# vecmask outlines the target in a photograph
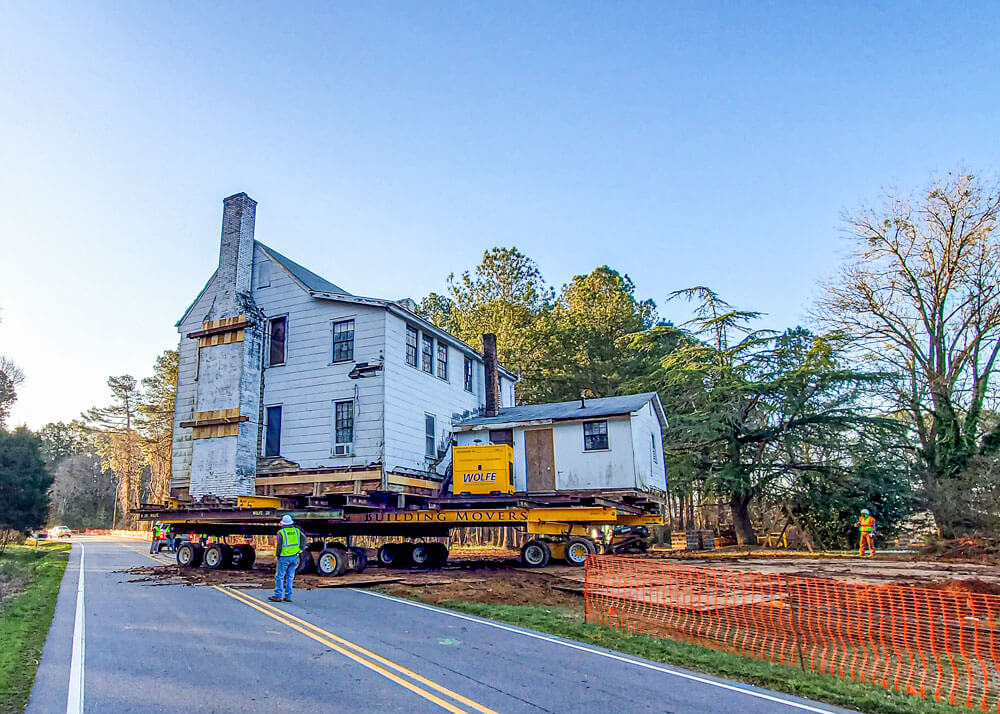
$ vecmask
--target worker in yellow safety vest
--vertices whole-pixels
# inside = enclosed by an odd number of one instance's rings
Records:
[[[304,535],[295,525],[290,515],[285,514],[280,521],[280,527],[277,534],[275,553],[276,565],[274,594],[267,599],[274,602],[291,602],[291,597],[295,573],[299,558],[299,553],[304,549],[305,543]]]
[[[876,527],[876,519],[870,513],[869,509],[862,509],[857,523],[860,533],[859,557],[865,557],[866,547],[868,551],[868,557],[874,557],[873,535]]]
[[[154,523],[152,530],[152,535],[150,549],[149,553],[154,554],[158,552],[160,547],[160,542],[161,527],[159,523]]]

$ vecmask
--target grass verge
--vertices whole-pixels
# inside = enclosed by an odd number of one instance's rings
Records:
[[[30,694],[38,663],[52,617],[62,577],[68,561],[69,545],[47,545],[39,547],[37,552],[27,546],[10,546],[0,558],[0,581],[18,582],[21,593],[0,607],[0,709],[0,714],[20,714],[26,706]]]
[[[884,690],[880,687],[857,683],[715,650],[688,643],[642,635],[629,634],[616,629],[584,622],[582,608],[557,608],[537,606],[501,605],[459,601],[446,601],[433,604],[466,613],[535,630],[707,674],[760,686],[773,690],[872,714],[955,714],[965,708],[925,700],[909,695]]]

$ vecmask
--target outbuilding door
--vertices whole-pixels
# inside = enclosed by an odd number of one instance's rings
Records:
[[[525,459],[527,491],[550,491],[555,490],[555,481],[553,435],[552,429],[525,430]]]

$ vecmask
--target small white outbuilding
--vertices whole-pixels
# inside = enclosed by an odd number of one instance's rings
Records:
[[[627,489],[646,490],[666,490],[662,435],[666,422],[659,396],[654,392],[638,394],[555,403],[500,408],[495,416],[472,416],[454,423],[456,443],[461,446],[478,444],[507,443],[513,446],[515,489],[521,492]]]

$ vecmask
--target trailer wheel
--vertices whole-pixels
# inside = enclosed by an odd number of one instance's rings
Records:
[[[412,564],[418,567],[423,568],[433,567],[434,563],[433,550],[428,543],[417,543],[410,546],[409,559]]]
[[[579,537],[570,537],[565,546],[564,560],[569,565],[580,567],[585,564],[587,556],[592,552],[590,544],[587,539]]]
[[[354,559],[353,571],[359,574],[363,572],[367,568],[368,562],[368,556],[364,549],[355,547],[353,547],[348,550],[353,555]]]
[[[301,550],[298,555],[298,562],[296,566],[296,574],[304,574],[314,572],[315,568],[315,563],[311,552],[307,550]]]
[[[389,543],[380,547],[378,551],[378,560],[380,564],[385,567],[402,567],[408,564],[409,544],[393,543]]]
[[[319,555],[316,561],[316,567],[317,571],[320,575],[329,577],[342,575],[348,569],[348,560],[346,551],[338,548],[325,548]]]
[[[249,544],[246,543],[237,545],[232,548],[232,567],[241,570],[248,570],[252,568],[255,562],[256,556],[255,548]]]
[[[521,563],[527,567],[539,568],[548,565],[551,557],[551,551],[548,544],[544,541],[535,539],[530,541],[523,546],[521,550]]]
[[[436,542],[428,544],[428,547],[431,552],[432,557],[432,561],[429,567],[438,568],[444,566],[447,562],[449,555],[448,548],[443,543]]]
[[[179,566],[192,568],[197,567],[201,564],[203,555],[203,549],[199,544],[188,541],[183,543],[178,547],[176,557]]]
[[[217,570],[227,568],[231,563],[231,552],[228,546],[224,544],[215,543],[210,545],[204,549],[203,558],[203,563],[208,569]]]

